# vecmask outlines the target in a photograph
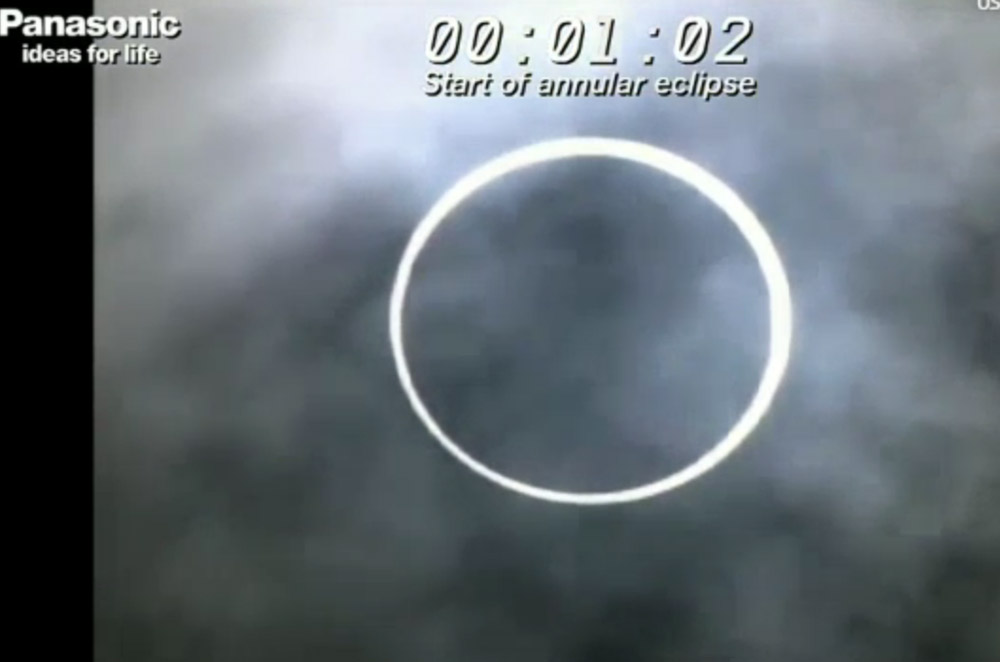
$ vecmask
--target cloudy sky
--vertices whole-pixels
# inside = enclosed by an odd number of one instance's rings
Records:
[[[206,4],[187,0],[156,5],[184,21],[180,39],[154,43],[165,59],[160,66],[96,68],[96,522],[96,640],[101,661],[702,662],[994,662],[1000,658],[1000,147],[1000,16],[975,11],[975,2],[573,2],[235,2]],[[495,155],[539,139],[593,134],[644,141],[678,152],[722,177],[756,210],[781,253],[793,288],[796,334],[789,371],[769,416],[741,449],[714,472],[680,490],[636,505],[578,509],[512,495],[472,474],[439,447],[412,413],[398,385],[388,342],[388,297],[398,259],[417,221],[457,177]],[[579,491],[618,489],[655,480],[691,462],[725,433],[754,391],[767,352],[766,292],[752,254],[723,214],[684,185],[632,164],[596,159],[537,166],[484,189],[454,214],[418,262],[407,312],[407,339],[417,383],[440,423],[470,452],[498,470],[537,485]],[[663,66],[639,67],[653,25],[669,31],[688,14],[749,16],[756,28],[744,48],[759,94],[735,99],[430,99],[422,94],[428,24],[440,15],[502,18],[513,44],[493,71],[513,75],[519,25],[551,26],[562,15],[617,17],[625,74],[682,75],[663,42]],[[587,67],[538,67],[535,75],[596,75]],[[100,14],[143,13],[134,2],[104,2]]]

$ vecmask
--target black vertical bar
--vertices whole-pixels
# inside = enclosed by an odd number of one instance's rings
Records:
[[[37,601],[37,608],[18,608],[23,618],[39,620],[29,630],[46,633],[74,650],[71,657],[93,658],[93,375],[94,92],[92,67],[85,63],[88,39],[24,37],[19,32],[0,37],[0,157],[3,161],[0,216],[4,228],[3,303],[6,354],[5,379],[8,385],[7,459],[5,526],[8,550],[23,558],[7,567],[29,579],[29,603]],[[18,9],[26,15],[91,16],[93,2],[36,0],[0,6]],[[24,63],[24,48],[79,49],[80,63]],[[31,646],[50,646],[36,638]]]

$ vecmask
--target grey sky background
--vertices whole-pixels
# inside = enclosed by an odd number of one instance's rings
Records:
[[[185,34],[165,43],[160,67],[96,69],[96,549],[96,648],[98,660],[581,661],[993,661],[1000,658],[1000,126],[1000,17],[975,11],[974,2],[733,2],[700,3],[454,3],[162,3],[156,8],[181,16]],[[432,202],[462,173],[507,149],[546,137],[602,135],[647,141],[688,156],[727,181],[757,211],[781,251],[792,282],[797,332],[791,367],[772,412],[743,448],[720,468],[688,488],[633,506],[584,511],[530,501],[473,477],[434,443],[409,410],[395,379],[386,334],[388,289],[408,234]],[[415,375],[442,424],[479,456],[519,477],[565,489],[608,489],[651,480],[686,463],[723,434],[756,385],[767,332],[762,284],[747,248],[719,212],[677,183],[620,163],[597,161],[546,166],[510,177],[468,202],[434,239],[418,266],[408,317]],[[751,99],[429,99],[421,94],[427,25],[441,14],[499,16],[508,26],[549,25],[562,14],[617,17],[625,62],[638,63],[654,24],[668,31],[686,14],[749,16],[757,29],[745,48],[761,91]],[[655,75],[680,74],[662,41]],[[100,14],[141,12],[135,3],[98,3]],[[514,44],[497,70],[513,70]]]

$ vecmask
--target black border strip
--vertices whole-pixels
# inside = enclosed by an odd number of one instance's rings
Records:
[[[8,377],[14,401],[7,404],[13,420],[8,421],[8,494],[6,514],[9,551],[22,558],[8,567],[29,577],[26,604],[37,606],[20,609],[25,619],[36,621],[32,631],[51,631],[51,639],[41,645],[73,648],[68,658],[93,659],[93,390],[94,75],[88,64],[31,64],[22,62],[22,45],[86,50],[88,38],[38,39],[12,35],[0,38],[0,115],[4,134],[0,147],[4,167],[2,220],[8,231],[4,308],[10,366]],[[92,15],[93,2],[34,0],[2,6],[34,15]]]

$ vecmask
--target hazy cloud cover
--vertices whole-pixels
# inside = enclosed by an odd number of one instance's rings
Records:
[[[96,68],[96,652],[99,660],[577,661],[992,662],[1000,658],[1000,139],[1000,19],[952,2],[631,3],[163,3],[185,26],[157,68]],[[631,506],[583,510],[531,501],[476,478],[440,449],[412,415],[396,381],[387,339],[387,300],[397,262],[414,224],[453,180],[488,158],[537,139],[598,134],[647,141],[691,157],[731,184],[759,214],[781,251],[792,283],[797,328],[791,366],[772,412],[743,448],[712,474],[677,492]],[[681,185],[631,165],[600,160],[544,166],[510,176],[463,205],[418,262],[407,319],[417,381],[445,428],[491,465],[531,482],[568,489],[610,489],[650,480],[684,465],[726,431],[756,385],[767,335],[764,288],[750,252],[720,212]],[[628,61],[638,61],[646,28],[694,14],[750,16],[757,27],[746,49],[761,92],[751,99],[429,99],[421,93],[427,25],[442,13],[545,25],[564,14],[617,16]],[[138,4],[98,3],[102,14],[140,12]]]

